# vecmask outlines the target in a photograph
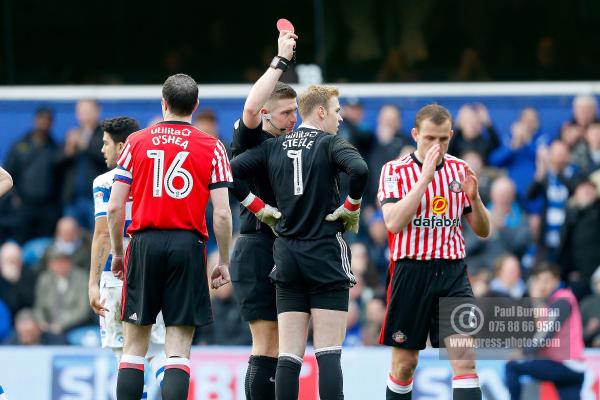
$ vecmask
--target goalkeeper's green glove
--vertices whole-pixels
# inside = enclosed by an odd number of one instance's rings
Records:
[[[348,196],[345,201],[343,205],[337,208],[333,213],[326,216],[325,220],[330,222],[335,221],[339,219],[343,222],[345,230],[354,233],[358,233],[360,217],[360,211],[361,199],[356,200],[351,198]]]
[[[242,205],[250,211],[262,222],[271,227],[271,228],[275,234],[274,228],[281,217],[281,213],[278,209],[267,204],[261,199],[252,193],[251,193],[242,201]]]

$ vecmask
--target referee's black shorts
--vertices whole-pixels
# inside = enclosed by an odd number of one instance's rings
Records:
[[[162,309],[165,326],[185,325],[190,326],[202,326],[212,322],[212,315],[206,269],[206,253],[204,240],[198,232],[186,230],[145,230],[135,234],[130,242],[125,259],[126,277],[123,287],[123,295],[121,320],[139,325],[149,325],[155,323],[158,314]]]
[[[313,240],[299,240],[280,237],[275,240],[273,251],[276,266],[271,273],[271,278],[276,282],[277,306],[277,312],[304,312],[309,313],[312,308],[329,310],[348,311],[349,290],[356,282],[350,267],[351,257],[349,247],[343,238],[341,232],[334,236]]]
[[[277,321],[276,298],[275,286],[269,276],[274,266],[273,253],[274,236],[261,232],[248,234],[242,234],[236,242],[231,259],[230,272],[234,296],[242,317],[246,321],[264,320],[271,321]]]
[[[450,334],[450,330],[446,330],[446,319],[440,322],[439,303],[439,297],[473,298],[473,294],[467,273],[467,267],[463,260],[438,260],[419,261],[407,259],[403,259],[391,263],[387,276],[387,309],[379,340],[380,344],[402,348],[417,350],[425,349],[429,334],[432,347],[439,347],[440,341]],[[440,328],[449,334],[440,333]]]

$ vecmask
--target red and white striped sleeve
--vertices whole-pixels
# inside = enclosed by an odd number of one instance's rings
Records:
[[[381,205],[388,203],[396,202],[402,199],[402,183],[400,175],[396,169],[393,161],[387,163],[382,167],[379,184],[379,187],[377,195],[378,200]]]
[[[222,187],[229,187],[233,180],[230,164],[225,146],[223,145],[221,141],[217,140],[214,151],[214,156],[212,160],[212,169],[209,186],[210,190]]]
[[[117,171],[114,176],[113,181],[117,181],[132,185],[132,177],[133,165],[131,148],[131,143],[127,140],[121,153],[117,161]]]

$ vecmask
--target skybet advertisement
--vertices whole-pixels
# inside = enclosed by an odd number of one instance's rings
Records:
[[[110,351],[68,347],[2,347],[0,351],[0,380],[9,400],[33,399],[40,400],[113,400],[116,383],[116,360]],[[244,379],[250,348],[194,348],[192,358],[190,400],[244,400]],[[349,400],[379,399],[385,397],[385,388],[390,359],[389,348],[345,348],[342,358],[345,398]],[[429,349],[422,352],[414,381],[413,399],[442,400],[452,398],[451,381],[452,373],[449,362],[441,358],[437,351]],[[496,360],[478,360],[478,370],[484,398],[490,400],[509,400],[509,395],[503,382],[505,362]],[[600,351],[586,351],[587,373],[581,398],[589,400],[600,400]],[[317,364],[313,354],[307,353],[301,375],[300,400],[318,400]],[[546,383],[523,382],[525,399],[559,400],[554,387]],[[147,377],[148,399],[160,399],[160,389],[149,371]]]

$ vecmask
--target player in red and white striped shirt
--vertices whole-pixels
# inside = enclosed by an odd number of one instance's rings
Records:
[[[189,387],[190,370],[189,356],[195,327],[213,322],[207,281],[205,241],[208,237],[205,216],[208,199],[212,200],[214,230],[219,249],[219,264],[211,271],[212,288],[217,288],[229,282],[228,264],[231,235],[231,212],[229,208],[228,189],[232,176],[226,150],[221,142],[191,125],[192,115],[198,104],[198,86],[192,78],[181,73],[168,78],[163,86],[163,98],[162,102],[164,121],[130,135],[119,158],[108,207],[108,218],[112,249],[112,272],[119,278],[124,280],[121,316],[125,326],[125,341],[117,381],[117,400],[137,400],[141,398],[144,378],[144,356],[147,351],[151,324],[155,322],[158,313],[162,311],[166,329],[165,349],[167,360],[162,386],[162,398],[166,400],[186,399]],[[132,237],[124,261],[122,238],[125,204],[131,192],[133,198],[132,221],[127,231]]]
[[[479,196],[477,178],[469,166],[464,161],[446,154],[452,134],[450,113],[442,106],[434,104],[423,107],[417,114],[415,125],[411,132],[418,149],[413,153],[387,163],[382,168],[378,194],[388,232],[390,263],[387,280],[387,311],[380,338],[380,343],[392,346],[392,367],[389,375],[386,399],[411,399],[412,377],[418,361],[418,352],[425,347],[428,334],[434,347],[439,347],[440,340],[447,340],[446,336],[440,337],[439,329],[438,302],[441,297],[473,298],[464,262],[465,252],[461,221],[464,214],[476,234],[486,238],[490,232],[490,218]],[[474,352],[470,349],[461,348],[462,354],[455,354],[451,346],[447,346],[454,373],[453,383],[454,399],[482,399],[475,367]]]

